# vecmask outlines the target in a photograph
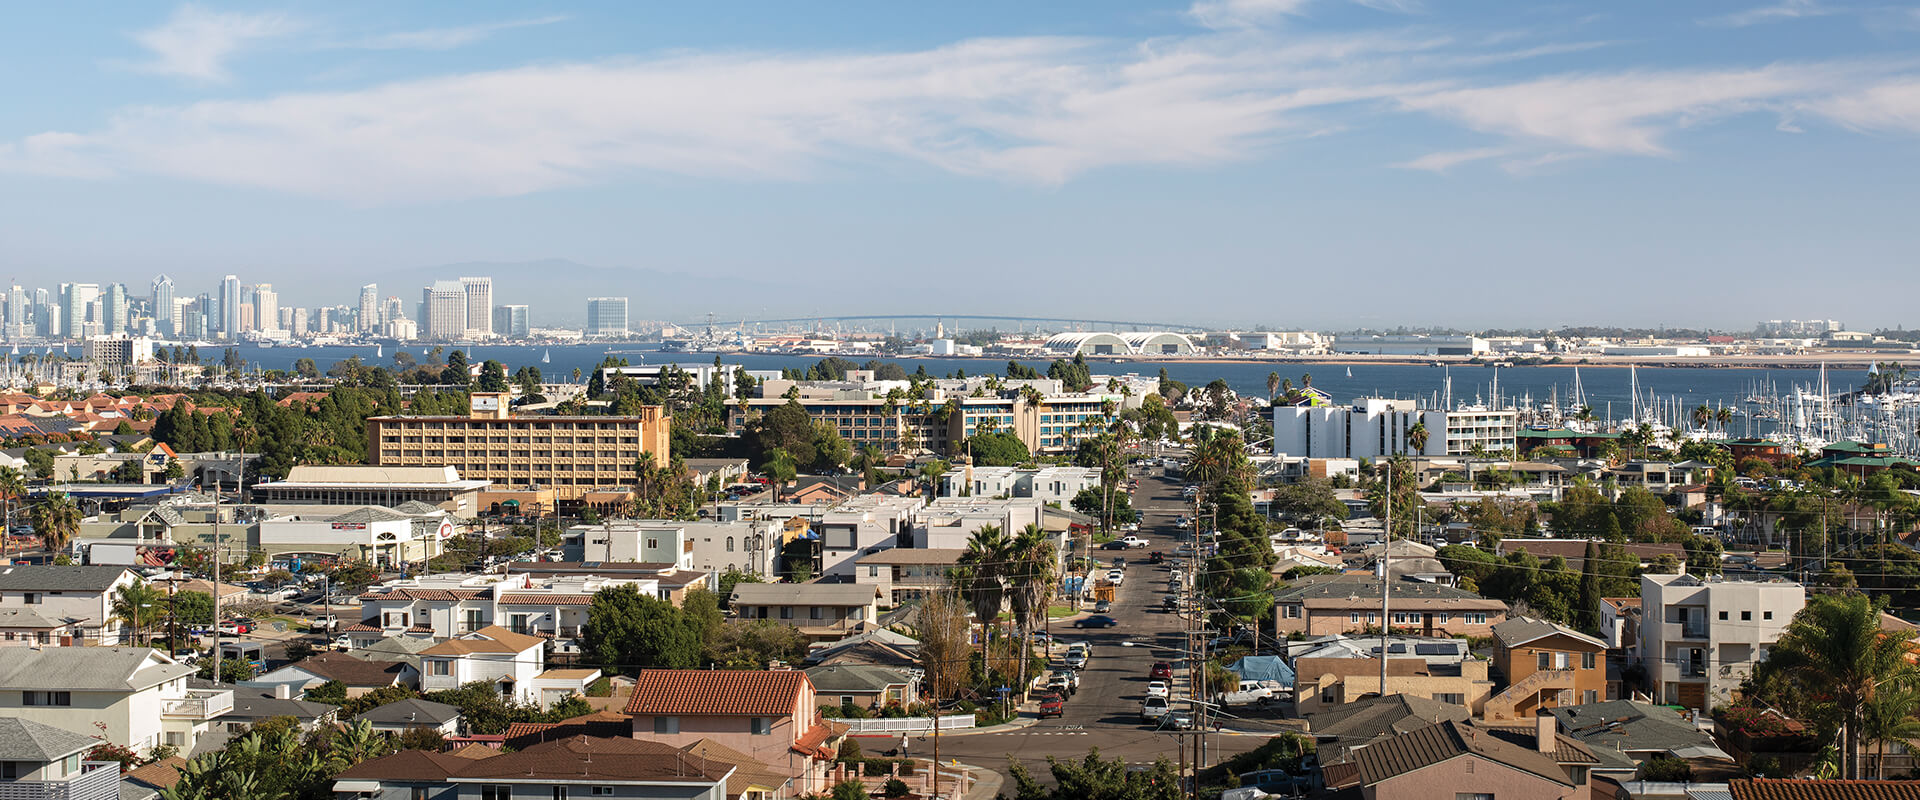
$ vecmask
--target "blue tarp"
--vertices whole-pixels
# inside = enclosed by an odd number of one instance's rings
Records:
[[[1246,656],[1225,667],[1230,671],[1235,673],[1242,680],[1273,680],[1289,686],[1293,684],[1295,677],[1294,671],[1278,656]]]

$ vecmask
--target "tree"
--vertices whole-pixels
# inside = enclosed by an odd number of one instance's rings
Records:
[[[977,434],[967,439],[967,448],[977,466],[1015,466],[1031,461],[1031,456],[1025,444],[1016,436],[1009,432],[1001,431],[991,433]]]
[[[1123,757],[1109,761],[1101,758],[1096,748],[1079,760],[1062,760],[1049,755],[1047,759],[1055,784],[1049,787],[1038,782],[1020,761],[1009,760],[1009,773],[1016,788],[1015,800],[1178,800],[1185,796],[1181,777],[1164,757],[1157,759],[1149,769],[1135,771]]]
[[[927,677],[929,692],[936,701],[953,698],[968,681],[964,665],[968,662],[971,643],[970,626],[967,619],[967,606],[953,588],[943,588],[928,593],[921,602],[916,633],[921,643],[922,661],[929,666]]]
[[[464,388],[471,385],[470,363],[465,353],[461,350],[455,349],[448,355],[445,368],[441,371],[440,378],[441,384]]]
[[[475,386],[477,391],[486,392],[506,392],[510,388],[503,364],[496,360],[489,359],[483,362],[478,380]]]
[[[1037,524],[1027,524],[1009,544],[1007,552],[1006,576],[1006,592],[1020,635],[1021,649],[1028,649],[1025,643],[1031,641],[1031,633],[1046,617],[1048,602],[1058,581],[1057,566],[1059,562],[1057,549],[1050,535]],[[1020,664],[1021,687],[1027,686],[1026,671],[1029,660],[1023,652]]]
[[[150,643],[155,628],[165,613],[164,594],[149,584],[142,582],[120,586],[111,600],[111,612],[115,620],[133,629],[137,641],[143,640]]]
[[[72,499],[64,493],[56,492],[50,494],[40,503],[32,507],[30,520],[45,549],[54,552],[64,551],[79,530],[80,512]]]
[[[1884,605],[1861,594],[1816,594],[1792,621],[1764,663],[1766,669],[1803,688],[1812,700],[1800,713],[1837,727],[1844,779],[1860,779],[1858,753],[1867,743],[1862,737],[1868,722],[1867,716],[1882,694],[1920,688],[1920,668],[1908,660],[1914,634],[1909,631],[1882,631],[1878,621]]]
[[[581,631],[583,652],[606,671],[632,673],[643,667],[687,669],[698,665],[700,645],[696,632],[670,602],[643,595],[632,585],[622,585],[597,591],[590,606],[588,621]]]
[[[730,568],[719,577],[716,598],[719,606],[722,610],[728,607],[734,587],[740,583],[764,583],[764,578],[757,573],[747,572],[734,568]]]
[[[771,620],[730,619],[718,625],[704,643],[702,655],[709,664],[726,669],[767,669],[775,661],[791,664],[805,656],[807,639],[797,628]]]
[[[9,466],[0,466],[0,525],[10,525],[12,521],[13,502],[26,494],[25,480],[19,471]],[[11,530],[0,531],[0,556],[6,556],[7,543],[11,536]],[[36,451],[28,450],[29,455]]]
[[[23,456],[33,476],[42,480],[52,480],[54,476],[54,453],[49,450],[34,448],[26,451]]]
[[[959,560],[957,570],[961,574],[960,585],[982,628],[981,644],[983,660],[1005,599],[1004,573],[1007,566],[1011,543],[998,525],[987,524],[975,531]]]

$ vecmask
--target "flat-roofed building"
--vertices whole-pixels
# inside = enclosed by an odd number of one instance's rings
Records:
[[[634,464],[647,455],[661,468],[669,465],[670,419],[662,406],[641,406],[639,414],[627,416],[511,416],[506,393],[475,393],[470,396],[471,410],[468,416],[389,416],[368,418],[369,458],[374,466],[449,466],[471,479],[483,479],[503,487],[552,487],[561,503],[576,501],[590,492],[631,485]]]
[[[462,516],[476,516],[479,512],[478,497],[492,482],[482,479],[463,479],[454,466],[295,465],[284,480],[258,483],[249,490],[253,499],[263,503],[326,505],[374,505],[392,507],[411,501],[422,502]]]

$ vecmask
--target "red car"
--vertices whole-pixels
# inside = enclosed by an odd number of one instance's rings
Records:
[[[1064,701],[1060,695],[1051,693],[1037,695],[1038,705],[1038,717],[1042,719],[1049,717],[1059,717],[1064,715]]]
[[[1155,662],[1150,669],[1150,680],[1172,680],[1172,665],[1167,662]]]

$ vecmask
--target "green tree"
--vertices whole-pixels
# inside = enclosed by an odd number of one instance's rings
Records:
[[[1012,433],[1002,431],[993,433],[977,434],[967,439],[967,449],[971,454],[976,466],[1015,466],[1031,461],[1031,455],[1023,442]]]
[[[1004,579],[1012,544],[998,525],[987,524],[975,531],[959,560],[956,570],[956,581],[974,611],[977,622],[982,626],[981,646],[984,659],[1001,610],[1006,600],[1006,587]]]
[[[158,625],[165,615],[164,594],[148,583],[140,582],[119,587],[112,598],[111,611],[113,618],[134,631],[138,640],[150,643]]]
[[[41,502],[33,506],[29,514],[30,520],[45,549],[56,552],[65,551],[72,540],[78,533],[81,513],[71,497],[63,493],[55,492],[50,494]]]
[[[479,392],[506,392],[510,388],[504,366],[500,361],[490,359],[483,362],[475,388]]]
[[[588,621],[582,630],[583,653],[608,672],[633,673],[644,667],[687,669],[697,666],[701,648],[696,631],[670,602],[641,594],[634,586],[624,585],[597,591],[590,606]]]
[[[1878,622],[1884,606],[1861,594],[1826,594],[1812,596],[1771,651],[1764,667],[1807,690],[1805,696],[1814,698],[1800,713],[1830,724],[1839,734],[1839,752],[1843,754],[1843,778],[1860,779],[1858,755],[1868,743],[1863,737],[1868,715],[1881,694],[1920,687],[1920,669],[1908,659],[1914,638],[1911,631],[1884,631]]]
[[[1180,800],[1184,795],[1181,776],[1163,756],[1147,770],[1133,770],[1123,757],[1105,761],[1095,748],[1080,760],[1066,760],[1048,756],[1047,761],[1054,781],[1052,786],[1044,785],[1034,778],[1022,762],[1010,759],[1008,770],[1016,789],[1015,800]]]

